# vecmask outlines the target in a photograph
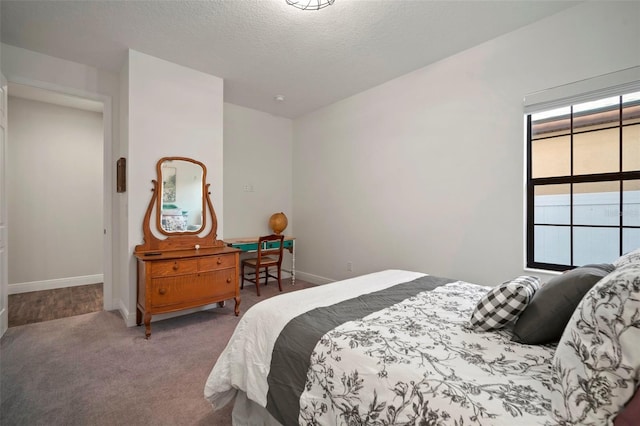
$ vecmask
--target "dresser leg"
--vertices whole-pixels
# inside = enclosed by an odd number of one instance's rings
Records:
[[[151,324],[151,319],[152,315],[149,313],[145,313],[144,317],[145,331],[145,338],[148,340],[151,334],[151,327],[150,322]]]
[[[235,316],[238,316],[240,311],[239,307],[241,300],[242,299],[238,296],[236,297],[235,298],[235,308],[234,310]]]

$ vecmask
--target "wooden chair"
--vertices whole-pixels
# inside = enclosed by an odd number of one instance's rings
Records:
[[[245,279],[255,284],[258,297],[260,296],[259,283],[261,276],[261,270],[264,269],[264,284],[267,285],[269,277],[277,279],[280,292],[282,291],[281,278],[281,267],[283,255],[284,235],[273,235],[259,237],[257,253],[257,257],[243,260],[241,264],[241,273],[242,279],[241,288],[244,288],[244,283]],[[249,277],[245,277],[245,266],[254,270],[253,278]],[[268,270],[273,267],[277,267],[277,275],[272,275]]]

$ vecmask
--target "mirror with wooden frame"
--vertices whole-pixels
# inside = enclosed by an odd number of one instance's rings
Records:
[[[152,198],[149,204],[143,223],[144,243],[136,247],[136,252],[194,248],[221,247],[225,244],[217,238],[217,221],[215,212],[210,198],[209,185],[206,181],[207,171],[204,164],[196,160],[184,157],[164,157],[159,160],[156,167],[157,179],[152,181]],[[206,235],[200,235],[207,230],[208,221],[211,222]],[[158,237],[154,234],[163,234],[166,238]]]
[[[157,227],[162,234],[173,235],[181,233],[187,233],[196,234],[201,232],[206,222],[204,193],[205,189],[206,169],[202,163],[194,160],[174,157],[175,158],[166,158],[158,162],[157,171],[160,188],[156,209]]]

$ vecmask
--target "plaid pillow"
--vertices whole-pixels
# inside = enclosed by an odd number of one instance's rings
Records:
[[[489,331],[502,328],[516,319],[525,309],[532,299],[534,294],[540,287],[539,278],[531,276],[521,276],[503,283],[499,286],[492,289],[479,301],[470,319],[470,328],[477,330]]]

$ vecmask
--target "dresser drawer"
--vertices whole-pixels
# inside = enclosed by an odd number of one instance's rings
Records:
[[[226,298],[232,298],[236,296],[238,287],[236,272],[235,268],[218,271],[213,271],[188,275],[181,275],[161,277],[152,279],[150,295],[152,307],[165,307],[173,305],[183,307],[197,306],[208,303],[207,301],[211,299],[211,303]]]
[[[205,257],[198,259],[199,264],[198,269],[200,271],[210,271],[222,269],[235,267],[235,255],[220,255],[218,256],[213,256]]]
[[[181,260],[174,260],[151,262],[151,278],[185,274],[194,273],[198,271],[198,259],[185,259]]]
[[[235,268],[231,269],[226,269],[209,273],[213,275],[213,282],[211,290],[211,296],[219,298],[232,298],[239,294],[239,289],[237,272]]]
[[[151,306],[155,308],[160,307],[165,307],[173,305],[185,307],[191,303],[207,297],[209,291],[206,285],[206,281],[198,274],[181,275],[158,278],[153,279],[151,285]]]

